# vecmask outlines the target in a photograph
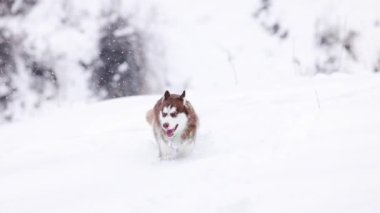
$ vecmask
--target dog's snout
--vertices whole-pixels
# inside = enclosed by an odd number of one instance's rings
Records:
[[[169,127],[169,124],[168,123],[164,123],[163,126],[165,129]]]

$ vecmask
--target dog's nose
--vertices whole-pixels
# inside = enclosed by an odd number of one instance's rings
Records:
[[[169,127],[169,124],[168,123],[164,123],[163,126],[165,129]]]

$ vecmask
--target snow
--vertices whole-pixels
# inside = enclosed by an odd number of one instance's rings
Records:
[[[0,212],[7,212],[187,212],[380,212],[378,199],[380,195],[380,147],[379,143],[380,133],[377,128],[380,124],[380,75],[364,75],[352,76],[343,74],[300,79],[279,84],[248,88],[238,87],[224,91],[188,91],[188,98],[199,113],[201,126],[195,150],[186,158],[169,161],[160,161],[151,128],[145,121],[145,113],[160,96],[141,96],[118,99],[87,105],[75,105],[55,111],[46,111],[43,115],[0,128],[1,141],[0,146]]]
[[[168,73],[167,82],[175,89],[181,89],[185,87],[195,89],[199,88],[206,89],[246,84],[250,85],[273,80],[274,78],[281,79],[293,78],[300,75],[312,75],[316,73],[315,66],[317,61],[321,60],[330,54],[335,54],[339,61],[339,72],[354,73],[371,73],[379,57],[380,29],[376,24],[380,18],[377,11],[380,1],[372,0],[357,0],[343,1],[339,0],[307,1],[303,0],[269,1],[271,6],[268,13],[263,13],[263,17],[254,18],[254,14],[262,1],[240,0],[235,1],[223,0],[192,1],[188,0],[175,1],[164,0],[157,3],[158,16],[154,32],[164,46],[166,69]],[[318,41],[316,35],[319,28],[335,29],[342,40],[351,31],[357,32],[358,36],[353,43],[353,50],[357,56],[357,60],[352,60],[341,46],[329,51],[325,51],[317,45]],[[265,31],[262,25],[269,25],[277,22],[281,29],[288,31],[288,39],[282,40]]]
[[[146,62],[147,82],[143,92],[156,92],[169,88],[177,90],[188,89],[205,89],[233,87],[237,85],[263,84],[268,81],[280,81],[294,78],[300,75],[315,75],[315,66],[317,61],[324,60],[332,54],[338,57],[339,72],[354,73],[371,73],[379,63],[380,35],[378,10],[379,2],[375,0],[353,0],[347,1],[333,0],[312,1],[308,0],[269,1],[271,6],[268,12],[264,12],[262,16],[254,18],[255,13],[263,1],[259,0],[177,0],[139,0],[89,1],[61,0],[57,1],[40,0],[27,14],[13,17],[5,17],[0,20],[0,26],[16,39],[16,53],[24,52],[32,55],[36,61],[55,71],[59,88],[49,93],[57,92],[55,97],[44,103],[55,104],[83,102],[96,99],[89,83],[91,74],[85,67],[92,64],[99,54],[99,40],[102,29],[108,23],[119,16],[128,18],[129,27],[116,32],[117,35],[135,32],[141,33]],[[352,46],[356,54],[357,60],[350,59],[342,46],[336,47],[329,51],[322,50],[316,43],[317,27],[337,30],[341,40],[351,31],[359,33]],[[12,108],[12,113],[17,120],[34,109],[36,96],[25,86],[31,83],[29,72],[24,76],[15,75],[13,80],[18,94],[14,99],[15,105],[25,105],[24,109],[16,110]],[[288,31],[288,38],[283,40],[267,32],[264,28],[278,22],[281,31]],[[28,71],[20,59],[16,64],[20,72]],[[18,0],[13,9],[17,9],[22,2]]]
[[[170,161],[160,161],[151,128],[145,120],[145,114],[155,103],[159,95],[139,96],[85,104],[89,94],[87,82],[89,73],[80,71],[79,59],[88,62],[96,53],[100,11],[116,9],[109,2],[71,1],[57,4],[44,0],[21,22],[0,21],[16,31],[26,29],[28,36],[26,42],[38,57],[49,56],[54,59],[54,67],[58,69],[63,89],[59,94],[57,107],[44,108],[30,117],[0,127],[0,212],[14,213],[27,212],[193,212],[293,212],[335,212],[380,212],[380,131],[380,76],[372,73],[371,67],[378,56],[378,27],[374,27],[377,16],[376,0],[354,1],[274,1],[268,19],[277,21],[290,32],[289,39],[283,41],[267,34],[260,24],[267,19],[255,20],[252,16],[259,1],[243,0],[182,0],[112,1],[120,6],[117,11],[127,11],[126,16],[131,15],[131,23],[146,34],[148,52],[147,59],[153,71],[149,80],[156,92],[164,88],[178,93],[187,88],[187,96],[200,116],[200,130],[194,151],[188,157]],[[352,28],[361,32],[357,48],[360,58],[355,62],[344,61],[339,74],[307,76],[321,53],[316,50],[314,38],[315,24],[322,16],[321,22],[339,26],[343,32]],[[60,21],[65,17],[70,24],[61,26]],[[24,95],[28,96],[28,89],[23,86]],[[129,33],[130,28],[117,33]]]

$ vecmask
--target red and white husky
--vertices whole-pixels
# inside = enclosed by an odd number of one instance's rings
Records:
[[[189,101],[185,100],[185,90],[181,95],[171,94],[167,90],[163,97],[158,100],[153,109],[149,110],[147,113],[147,121],[152,125],[155,138],[158,144],[159,150],[159,157],[162,159],[168,159],[181,156],[188,153],[192,150],[195,140],[198,124],[198,117]]]

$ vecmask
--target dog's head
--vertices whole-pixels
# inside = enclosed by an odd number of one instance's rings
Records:
[[[170,138],[181,132],[186,128],[188,119],[187,117],[188,111],[185,105],[185,90],[181,95],[171,94],[167,90],[164,95],[159,113],[159,117],[160,125],[166,137]]]

